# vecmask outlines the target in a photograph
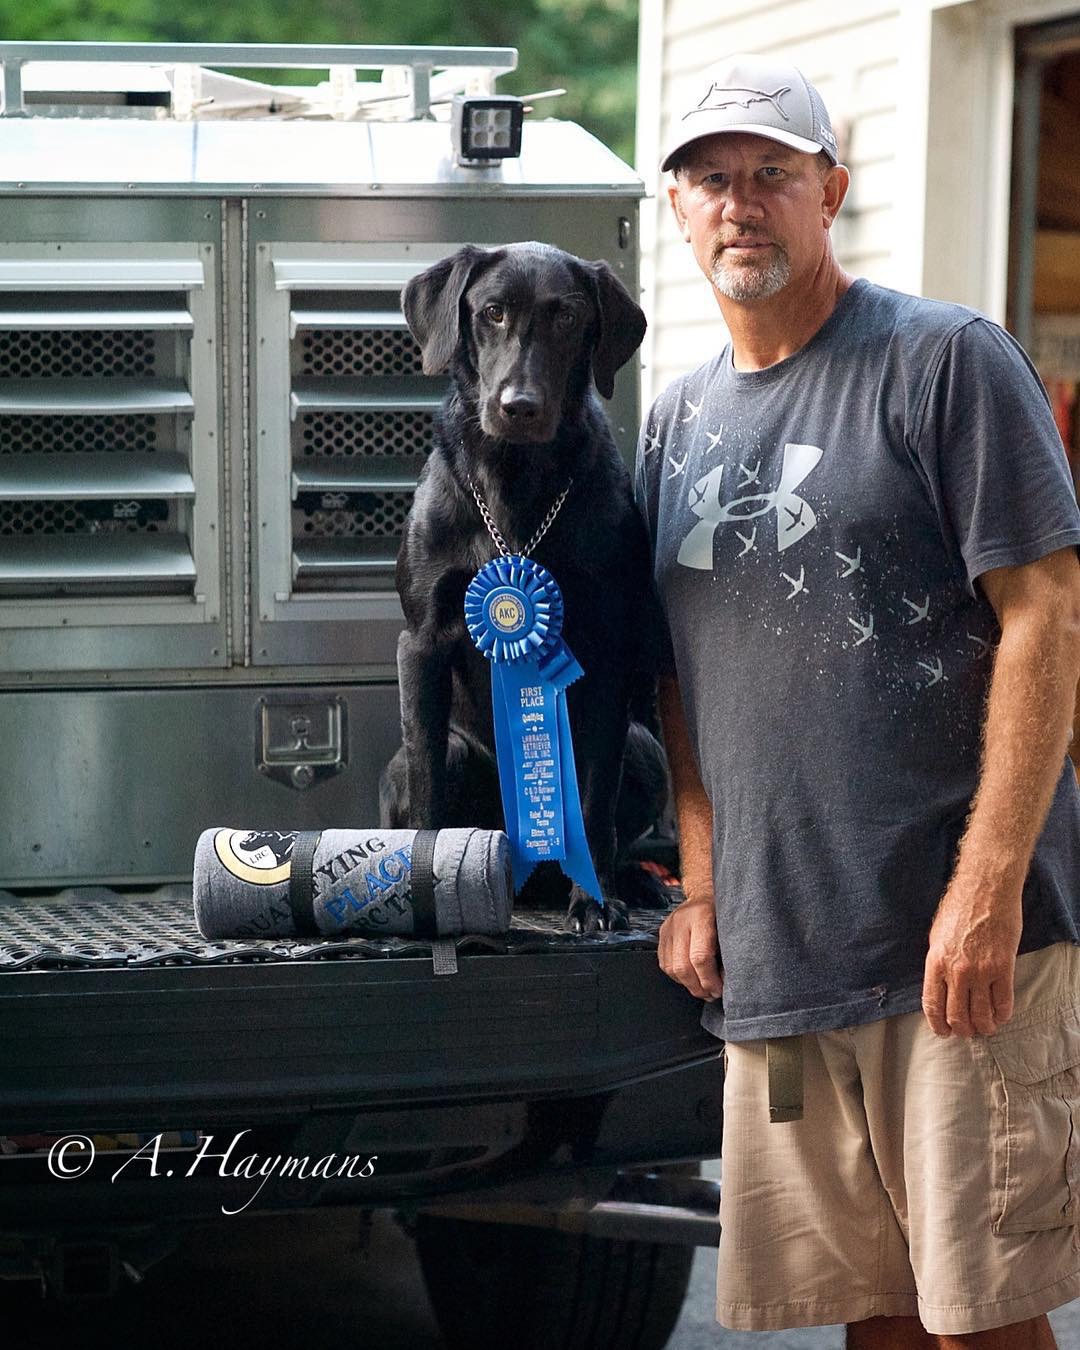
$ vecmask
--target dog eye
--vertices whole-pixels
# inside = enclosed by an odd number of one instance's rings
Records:
[[[496,304],[489,304],[484,307],[483,312],[485,318],[493,324],[501,324],[505,318],[505,309],[502,305]]]
[[[557,312],[555,319],[555,325],[559,330],[567,331],[574,327],[578,320],[578,316],[575,310],[564,309]]]

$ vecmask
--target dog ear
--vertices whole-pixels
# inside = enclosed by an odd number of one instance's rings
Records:
[[[615,374],[630,358],[641,344],[646,330],[646,320],[643,312],[611,267],[604,260],[586,264],[592,279],[598,322],[598,337],[591,357],[596,388],[606,400],[613,396]]]
[[[402,309],[411,333],[421,348],[424,374],[433,375],[445,372],[461,338],[460,301],[479,263],[492,256],[492,251],[466,245],[455,253],[443,259],[410,280],[402,291]]]

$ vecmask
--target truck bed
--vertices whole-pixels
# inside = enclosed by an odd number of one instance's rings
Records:
[[[540,1182],[545,1196],[585,1169],[711,1155],[719,1138],[719,1042],[700,1029],[698,1003],[659,971],[654,948],[663,911],[638,911],[626,932],[579,935],[561,932],[561,914],[518,913],[506,938],[458,938],[456,974],[436,974],[431,944],[415,939],[205,941],[194,927],[189,889],[169,887],[145,891],[84,890],[41,896],[0,895],[0,1140],[26,1133],[203,1132],[222,1142],[246,1130],[240,1152],[267,1155],[379,1154],[375,1175],[366,1180],[271,1180],[259,1192],[257,1208],[352,1202],[377,1204]],[[12,1223],[11,1205],[45,1223],[51,1211],[70,1215],[78,1190],[95,1213],[204,1212],[224,1194],[250,1197],[254,1185],[209,1171],[181,1186],[147,1178],[144,1164],[126,1170],[124,1187],[59,1181],[44,1172],[43,1159],[0,1158],[0,1225]]]

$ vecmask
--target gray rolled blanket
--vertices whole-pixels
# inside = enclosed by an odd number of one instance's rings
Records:
[[[329,829],[318,833],[217,828],[204,831],[197,842],[194,865],[193,894],[196,923],[203,938],[318,937],[405,934],[442,936],[466,933],[496,935],[509,930],[512,905],[509,844],[505,833],[469,828],[433,831]]]

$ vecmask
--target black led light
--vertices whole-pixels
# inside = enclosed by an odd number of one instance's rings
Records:
[[[512,96],[471,97],[458,95],[453,99],[451,125],[455,154],[459,164],[475,166],[520,155],[524,106],[522,100]]]

